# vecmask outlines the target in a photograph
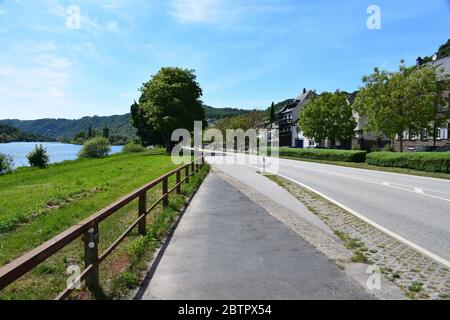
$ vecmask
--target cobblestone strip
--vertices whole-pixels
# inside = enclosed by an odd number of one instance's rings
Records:
[[[351,260],[355,262],[362,262],[376,265],[387,278],[398,286],[409,299],[444,299],[449,300],[450,294],[450,269],[387,235],[381,231],[334,204],[304,188],[294,183],[277,176],[267,176],[292,194],[310,209],[316,215],[329,226],[353,253]]]

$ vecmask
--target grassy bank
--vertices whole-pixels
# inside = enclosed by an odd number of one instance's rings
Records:
[[[170,156],[160,152],[151,153],[119,154],[103,159],[75,161],[51,166],[45,170],[26,169],[0,177],[0,192],[2,196],[0,204],[0,217],[3,227],[0,236],[0,265],[4,265],[22,254],[39,245],[119,198],[176,167],[170,160]],[[83,249],[81,240],[75,242],[38,267],[14,284],[0,292],[0,299],[52,299],[64,287],[68,276],[66,272],[68,266],[83,266]],[[133,241],[140,238],[134,231],[127,240],[101,266],[101,282],[105,287],[105,295],[112,295],[114,287],[121,287],[114,284],[113,280],[128,269],[133,257]],[[127,227],[137,216],[137,201],[134,201],[100,224],[100,250],[107,248]],[[171,215],[170,210],[174,212],[184,203],[186,197],[179,196],[171,198],[171,207],[164,212],[159,207],[148,218],[148,225],[151,229],[155,221],[160,226],[153,235],[161,236]],[[148,193],[149,204],[160,197],[162,191],[158,188]],[[191,184],[184,186],[185,194],[191,193],[195,188],[196,180],[191,180]],[[80,291],[75,298],[89,298],[88,292]],[[165,218],[158,220],[161,213]]]
[[[113,198],[124,194],[174,168],[169,156],[160,152],[154,153],[124,154],[118,154],[107,158],[86,160],[70,161],[53,165],[46,169],[24,168],[15,173],[0,176],[0,192],[2,196],[0,200],[0,234],[8,233],[43,216],[64,216],[65,222],[70,223],[70,217],[79,215],[74,211],[92,212],[101,208]]]

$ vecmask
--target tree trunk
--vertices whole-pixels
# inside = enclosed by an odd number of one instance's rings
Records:
[[[334,148],[336,145],[336,139],[330,139],[330,144],[331,148]]]
[[[400,145],[400,152],[403,152],[403,134],[401,134],[399,135]]]

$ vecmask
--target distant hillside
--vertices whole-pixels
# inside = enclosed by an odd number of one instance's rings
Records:
[[[205,112],[205,116],[206,120],[212,120],[214,121],[219,120],[225,118],[248,114],[252,110],[248,110],[233,108],[215,108],[208,106],[204,105]]]
[[[439,59],[442,58],[449,56],[450,56],[450,39],[448,39],[446,43],[440,46],[440,47],[438,51],[437,55]]]
[[[0,124],[8,125],[19,129],[25,132],[49,137],[60,140],[65,139],[72,139],[75,135],[81,131],[87,132],[90,127],[95,129],[100,133],[104,127],[109,127],[111,136],[122,136],[130,138],[134,137],[136,132],[131,123],[131,117],[129,113],[124,115],[85,117],[77,120],[59,119],[20,120],[12,119],[4,120],[0,120]],[[205,119],[215,121],[224,118],[247,114],[250,110],[237,109],[233,108],[214,108],[209,106],[205,106]]]
[[[38,142],[51,141],[54,139],[47,138],[39,135],[28,133],[26,133],[18,129],[8,125],[0,124],[0,143],[19,142]]]
[[[444,58],[450,56],[450,39],[448,39],[446,43],[441,45],[438,50],[436,54],[438,59]],[[423,62],[426,63],[432,61],[432,56],[427,56],[423,57]]]
[[[0,120],[0,124],[4,124],[15,127],[25,132],[51,137],[57,139],[72,139],[75,135],[81,131],[87,132],[90,127],[100,131],[105,127],[110,128],[110,135],[118,135],[133,138],[135,134],[135,129],[132,127],[129,114],[124,115],[119,115],[103,117],[96,116],[92,117],[85,117],[77,120],[59,119],[22,120]]]

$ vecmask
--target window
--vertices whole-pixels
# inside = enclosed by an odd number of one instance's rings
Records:
[[[428,139],[429,137],[428,138],[428,133],[426,129],[422,129],[421,134],[421,139]]]
[[[442,138],[443,130],[441,128],[437,128],[436,137],[438,139],[442,139],[443,137]]]

